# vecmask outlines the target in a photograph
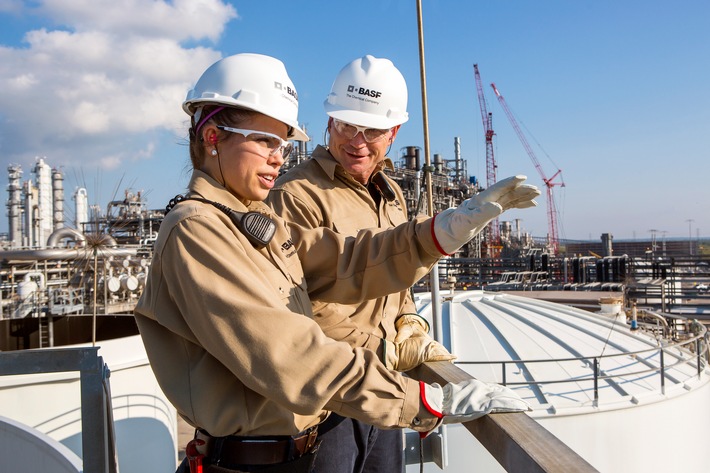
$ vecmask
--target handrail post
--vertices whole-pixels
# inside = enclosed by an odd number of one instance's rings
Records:
[[[595,367],[593,368],[594,374],[594,400],[597,404],[599,400],[598,385],[599,369],[600,371],[599,361],[597,357],[596,358],[595,356],[593,366]]]
[[[108,413],[111,408],[111,400],[104,388],[104,381],[109,375],[108,368],[98,354],[99,346],[88,347],[53,349],[38,349],[4,352],[0,352],[0,376],[79,371],[80,377],[82,454],[83,472],[112,473],[118,471],[113,445],[109,444],[109,439],[113,440],[113,436],[109,437],[109,429],[113,429],[113,425],[109,423]]]
[[[81,415],[82,431],[82,454],[85,471],[109,472],[108,448],[96,448],[96,439],[101,439],[99,445],[108,446],[108,429],[106,425],[107,416],[106,401],[103,386],[103,376],[106,375],[101,356],[86,360],[85,366],[80,370],[80,390],[82,413],[92,413],[92,415]]]
[[[505,386],[507,385],[506,363],[504,360],[502,363],[502,385]]]
[[[662,346],[660,349],[660,365],[661,387],[661,393],[665,395],[665,369],[664,350]]]

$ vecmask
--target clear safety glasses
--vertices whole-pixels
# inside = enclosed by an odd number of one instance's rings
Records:
[[[242,135],[247,142],[253,142],[257,144],[268,151],[268,157],[274,156],[276,153],[280,152],[283,159],[285,159],[289,156],[293,149],[293,144],[274,134],[265,132],[247,129],[241,129],[218,125],[217,128],[226,131]]]
[[[358,133],[362,132],[366,142],[373,143],[382,140],[391,129],[385,129],[367,128],[363,126],[359,126],[344,122],[337,119],[333,119],[333,124],[337,132],[349,140],[353,139]]]

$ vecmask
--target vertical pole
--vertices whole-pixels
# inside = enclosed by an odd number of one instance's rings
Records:
[[[594,358],[594,398],[595,404],[598,403],[599,398],[598,389],[599,366],[599,362],[598,358]]]
[[[424,51],[423,26],[421,0],[417,0],[417,12],[419,45],[421,92],[422,100],[423,134],[424,138],[425,178],[425,182],[427,197],[427,213],[430,217],[434,215],[434,210],[432,190],[432,170],[430,156],[428,125],[428,114],[426,84],[426,77]],[[438,263],[432,269],[430,276],[432,304],[432,316],[434,328],[434,338],[439,342],[443,344],[445,338],[450,338],[443,336],[443,326],[441,318],[441,304],[439,292],[439,278]],[[452,347],[446,346],[449,350]]]
[[[80,374],[80,384],[82,415],[82,455],[84,471],[102,473],[109,471],[107,411],[107,405],[105,393],[103,387],[104,366],[102,357],[97,356],[95,351],[91,353],[87,352]]]
[[[692,219],[687,219],[688,224],[689,228],[689,238],[688,242],[689,246],[689,255],[691,256],[693,255],[692,240],[692,230],[691,225],[694,220]]]
[[[666,291],[666,283],[665,281],[661,283],[661,309],[663,313],[666,313],[666,296],[667,298]]]
[[[660,364],[661,386],[661,390],[662,394],[665,394],[665,368],[664,351],[662,347],[660,350]]]
[[[97,269],[97,262],[98,258],[97,253],[97,249],[94,249],[94,264],[93,287],[93,306],[92,329],[92,346],[96,346],[96,338],[97,316],[97,280],[98,276]]]

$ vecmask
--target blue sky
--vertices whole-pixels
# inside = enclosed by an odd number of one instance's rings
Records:
[[[602,232],[612,233],[616,239],[650,238],[652,228],[671,239],[710,235],[710,191],[707,184],[710,156],[710,32],[710,3],[705,1],[611,0],[462,1],[422,0],[431,153],[453,160],[454,138],[459,136],[469,172],[485,183],[485,145],[472,65],[478,63],[493,120],[498,178],[525,173],[532,184],[544,185],[489,86],[494,81],[518,120],[547,177],[561,169],[565,188],[554,187],[560,238],[597,240]],[[9,163],[22,164],[24,180],[33,178],[31,170],[37,156],[64,172],[69,214],[71,194],[77,186],[86,187],[91,202],[104,206],[127,189],[144,192],[150,208],[161,208],[186,186],[190,171],[186,145],[186,117],[180,107],[187,91],[205,68],[220,57],[241,52],[257,52],[278,57],[285,63],[300,96],[300,119],[312,136],[311,146],[322,143],[326,117],[321,105],[337,72],[350,60],[365,54],[390,58],[405,76],[409,87],[409,121],[404,125],[390,154],[396,160],[404,146],[423,146],[416,0],[309,1],[129,0],[0,0],[0,156],[3,173]],[[546,202],[542,196],[536,209],[506,213],[504,220],[522,219],[523,229],[539,237],[547,233]],[[7,219],[0,219],[0,231],[7,231]]]

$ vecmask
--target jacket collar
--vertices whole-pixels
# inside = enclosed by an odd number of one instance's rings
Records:
[[[202,171],[198,170],[194,170],[188,187],[189,191],[186,197],[198,197],[213,201],[218,202],[234,210],[244,212],[252,210],[267,214],[272,215],[271,208],[262,202],[252,202],[248,205],[246,205],[213,178]]]

